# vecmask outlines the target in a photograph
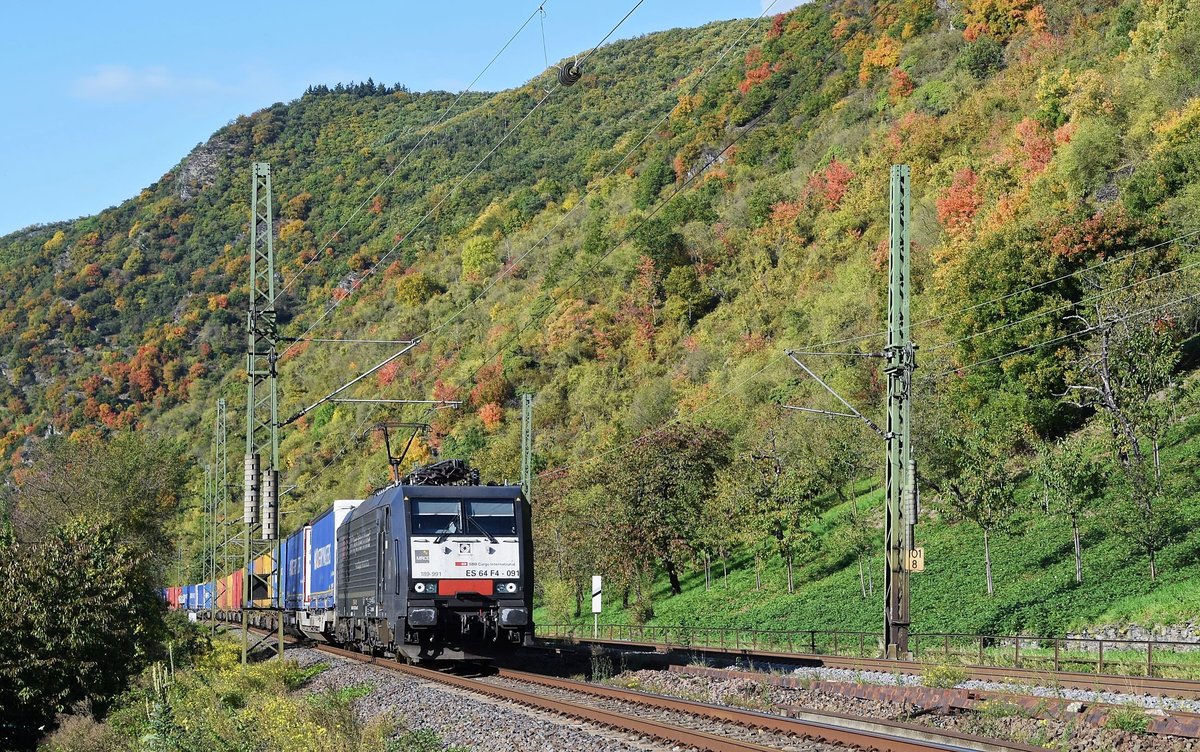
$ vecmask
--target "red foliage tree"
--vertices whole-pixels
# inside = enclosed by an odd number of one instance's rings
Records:
[[[471,402],[476,405],[482,405],[493,402],[498,403],[503,402],[510,394],[511,386],[504,375],[502,358],[480,369],[476,377],[476,384],[470,394]]]
[[[397,360],[389,363],[376,372],[377,383],[380,388],[390,385],[394,380],[399,370],[400,364]]]
[[[961,237],[969,233],[975,216],[982,202],[977,189],[978,177],[971,168],[964,168],[955,174],[952,184],[941,197],[935,201],[938,220],[952,237]]]
[[[755,47],[746,52],[745,65],[746,70],[745,77],[738,87],[739,91],[744,95],[757,85],[768,79],[771,73],[770,63],[762,60],[762,49]]]
[[[760,65],[746,71],[746,75],[742,82],[739,83],[738,89],[743,94],[747,94],[751,89],[765,81],[771,76],[771,67],[769,63],[763,61]]]
[[[1066,221],[1050,236],[1049,247],[1053,254],[1072,260],[1082,257],[1103,258],[1119,254],[1139,245],[1145,238],[1144,228],[1132,220],[1120,209],[1111,212],[1100,211],[1084,222]]]
[[[836,209],[848,191],[849,184],[856,174],[835,157],[830,162],[826,167],[813,174],[806,188],[806,195],[814,195],[819,198],[825,209],[830,210]]]
[[[484,404],[479,410],[478,414],[486,429],[490,431],[496,430],[501,425],[503,414],[503,410],[499,404],[493,402]]]
[[[1016,133],[1018,140],[1018,147],[1024,157],[1023,167],[1030,176],[1039,174],[1046,169],[1053,155],[1053,138],[1040,123],[1031,118],[1026,118],[1016,125]]]
[[[781,37],[784,30],[787,17],[786,13],[781,13],[774,16],[771,29],[768,31],[767,38],[771,40],[777,39]]]
[[[654,260],[643,254],[639,259],[636,276],[630,290],[629,300],[624,308],[624,314],[634,325],[634,331],[641,342],[648,343],[652,341],[655,331],[655,313],[658,294],[659,276]]]
[[[84,379],[81,385],[82,390],[84,394],[90,397],[98,393],[104,382],[103,377],[99,374],[94,374]]]
[[[451,384],[447,384],[441,379],[433,382],[433,399],[439,399],[443,402],[454,402],[458,397],[458,387]]]
[[[908,73],[899,68],[893,68],[889,75],[889,96],[892,101],[898,101],[907,98],[913,91],[915,87],[914,83]]]

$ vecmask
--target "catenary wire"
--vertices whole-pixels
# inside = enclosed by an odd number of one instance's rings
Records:
[[[927,352],[934,352],[986,335],[1007,329],[1045,316],[1060,311],[1071,309],[1081,304],[1100,300],[1112,294],[1130,289],[1168,276],[1177,273],[1189,270],[1200,266],[1200,261],[1196,261],[1159,274],[1118,287],[1103,290],[1090,296],[1086,296],[1077,301],[1069,301],[1061,305],[1032,314],[1023,318],[965,336],[960,338],[923,349]]]
[[[647,215],[643,217],[590,265],[582,271],[565,287],[550,296],[551,305],[556,304],[573,288],[600,266],[609,256],[622,246],[675,198],[688,188],[714,164],[762,122],[766,116],[775,110],[781,100],[777,101],[754,118],[718,152],[712,156],[697,170],[679,185],[665,198],[660,200]],[[531,316],[529,320],[506,339],[497,350],[484,359],[480,365],[470,373],[460,386],[470,381],[496,357],[503,353],[516,339],[538,321],[537,316]],[[819,72],[844,47],[847,41],[843,41],[828,54],[815,69]],[[883,6],[878,3],[865,20],[868,26],[875,20]]]
[[[1031,350],[1065,341],[1088,334],[1103,328],[1103,326],[1093,326],[1074,332],[1013,350],[993,357],[963,365],[950,368],[924,378],[923,381],[932,381],[940,378],[1011,357]],[[1200,297],[1200,293],[1195,293],[1168,302],[1135,311],[1120,317],[1116,317],[1106,320],[1104,325],[1125,321]]]
[[[527,249],[496,277],[491,280],[473,299],[418,337],[423,340],[440,331],[456,320],[466,311],[483,299],[490,290],[537,248],[543,245],[564,222],[582,205],[591,194],[585,191],[579,202],[561,217],[551,229]],[[758,24],[780,0],[772,0],[752,24],[747,26],[738,37],[731,41],[711,65],[697,78],[693,81],[691,90],[694,92],[707,77]],[[657,130],[671,116],[668,110],[642,137],[603,177],[600,182],[614,174]],[[336,455],[324,465],[318,473],[305,481],[290,487],[288,491],[301,488],[313,482],[328,469],[334,460],[344,455],[350,445],[359,440],[362,430],[357,430]],[[862,338],[853,338],[845,341],[856,341]],[[591,51],[584,59],[591,56]]]
[[[539,473],[539,477],[550,475],[564,474],[576,468],[586,465],[658,435],[673,425],[680,423],[686,418],[692,417],[714,406],[730,396],[743,386],[759,376],[769,368],[785,359],[787,353],[779,353],[756,371],[731,385],[719,395],[703,402],[685,414],[676,415],[659,427],[622,444],[569,464],[547,469]],[[842,344],[846,344],[885,335],[887,332],[877,332],[825,342],[810,344],[805,348],[827,347]]]
[[[916,327],[936,322],[949,317],[981,308],[1070,278],[1146,252],[1160,248],[1200,234],[1200,228],[1153,245],[1138,249],[1122,255],[1112,257],[1092,266],[1082,268],[1039,283],[1022,288],[970,306],[913,322],[912,327]]]
[[[433,131],[446,120],[463,98],[487,72],[512,43],[524,30],[536,15],[542,12],[545,4],[550,0],[545,0],[530,15],[468,85],[463,89],[435,122],[427,126],[424,134],[405,154],[402,158],[374,188],[353,211],[337,230],[327,237],[318,247],[324,247],[339,238],[340,234],[349,224],[394,176],[418,148],[422,146]],[[295,274],[283,283],[279,294],[286,293],[303,275],[313,263],[323,257],[319,252],[311,259]]]
[[[485,297],[498,283],[502,281],[526,258],[535,250],[545,244],[559,228],[579,209],[584,206],[586,201],[591,195],[591,190],[585,190],[576,204],[569,210],[538,240],[532,244],[521,254],[489,281],[479,293],[438,324],[430,328],[419,337],[423,339],[442,330]],[[772,0],[759,17],[735,39],[731,41],[713,63],[692,83],[691,92],[695,92],[703,81],[748,34],[779,0]],[[597,183],[601,183],[619,170],[662,125],[671,116],[669,111],[652,126]]]
[[[365,280],[374,274],[387,259],[431,216],[448,200],[456,194],[458,190],[527,120],[555,93],[563,87],[560,83],[541,97],[517,124],[510,128],[474,166],[435,204],[406,232],[359,278],[358,285],[348,295],[334,301],[301,336],[301,339],[309,334],[357,291]],[[645,0],[639,0],[634,6],[605,36],[605,40],[617,30]],[[598,49],[599,45],[580,60],[579,65]],[[293,344],[282,353],[281,357],[294,347]]]

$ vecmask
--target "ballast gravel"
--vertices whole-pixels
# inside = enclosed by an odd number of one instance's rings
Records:
[[[1025,695],[1090,703],[1100,703],[1118,705],[1135,705],[1150,709],[1200,713],[1200,701],[1131,693],[1124,693],[978,680],[968,680],[956,685],[957,688]],[[815,680],[854,683],[863,683],[887,686],[922,686],[920,677],[913,675],[831,668],[786,667],[791,676]]]
[[[412,678],[378,667],[338,658],[309,648],[288,648],[286,658],[304,667],[326,662],[330,666],[310,681],[306,689],[316,692],[368,685],[373,688],[371,692],[355,701],[354,708],[363,722],[380,716],[397,721],[408,730],[431,730],[438,734],[446,747],[457,746],[479,751],[508,750],[519,752],[659,752],[675,748],[548,713],[524,708],[464,691]]]
[[[534,685],[524,681],[498,677],[490,677],[482,680],[495,686],[508,687],[521,691],[534,691],[540,695],[559,699],[576,704],[584,705],[627,716],[635,715],[640,718],[691,729],[724,738],[751,742],[772,748],[792,752],[840,752],[846,748],[837,745],[802,739],[760,728],[748,728],[735,724],[675,711],[651,707],[618,699],[583,695],[577,692]],[[742,706],[754,709],[752,705],[747,704]]]
[[[814,710],[844,713],[862,717],[898,720],[992,738],[1020,742],[1071,752],[1200,752],[1200,741],[1180,737],[1145,735],[1071,722],[1030,718],[998,707],[995,712],[945,716],[930,714],[910,718],[913,708],[900,703],[866,700],[818,689],[792,689],[738,677],[726,679],[655,670],[639,670],[620,673],[610,682],[616,685],[710,703],[752,708],[764,712],[780,712],[781,706],[796,706]],[[855,678],[835,678],[836,674],[828,673],[822,679],[854,682]],[[884,674],[891,684],[896,684],[894,675]],[[823,669],[832,673],[838,669]]]

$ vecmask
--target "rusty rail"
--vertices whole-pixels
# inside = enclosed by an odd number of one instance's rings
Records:
[[[967,665],[961,666],[968,678],[995,682],[1055,686],[1077,689],[1141,694],[1186,699],[1200,699],[1200,680],[1160,678],[1009,667]],[[683,646],[679,644],[583,638],[575,638],[570,642],[581,645],[600,645],[617,649],[666,652],[683,651],[690,655],[697,654],[735,659],[787,662],[823,667],[894,674],[921,675],[931,664],[927,662],[887,660],[876,658],[835,656],[811,653],[779,652],[727,647]]]
[[[799,710],[786,717],[623,689],[509,670],[500,670],[498,676],[511,680],[659,709],[805,739],[878,752],[1045,752],[1041,748],[882,719],[867,719],[838,713]],[[709,752],[779,752],[776,748],[627,714],[619,713],[476,680],[326,645],[312,645],[321,652],[377,666],[415,677],[615,729]]]
[[[943,750],[972,750],[994,752],[1032,752],[1041,748],[1019,743],[999,741],[953,731],[888,720],[872,719],[825,711],[796,710],[791,717],[734,708],[626,689],[598,685],[502,669],[499,676],[528,683],[661,709],[812,740],[864,749],[893,750],[897,752],[927,752],[932,749]]]
[[[1188,672],[1200,675],[1200,642],[1169,640],[1139,640],[1080,637],[1054,637],[913,632],[910,636],[910,647],[914,661],[960,663],[968,666],[1043,670],[1112,676],[1181,679],[1167,674]],[[882,653],[882,632],[843,630],[773,630],[663,625],[605,624],[595,628],[591,625],[538,625],[537,636],[550,638],[654,644],[678,648],[698,648],[785,654],[872,658]],[[1187,653],[1198,654],[1194,663],[1180,663],[1177,658]],[[1176,655],[1175,662],[1163,657]]]

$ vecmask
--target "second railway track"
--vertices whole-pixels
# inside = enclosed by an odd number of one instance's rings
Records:
[[[897,722],[816,711],[799,711],[788,717],[505,669],[485,676],[465,676],[324,645],[308,646],[328,655],[372,665],[420,679],[652,739],[680,747],[715,752],[771,752],[808,750],[826,752],[842,749],[876,750],[883,752],[1034,752],[1037,747]]]
[[[664,654],[678,651],[693,655],[705,655],[728,660],[770,663],[775,662],[802,666],[919,675],[932,664],[915,661],[902,661],[850,656],[833,656],[820,654],[781,652],[649,642],[580,638],[573,639],[549,638],[540,641],[547,646],[562,647],[598,645],[615,650],[627,650],[631,652]],[[969,678],[986,681],[1047,685],[1075,689],[1139,694],[1195,700],[1200,700],[1200,681],[1189,679],[1102,674],[1007,666],[1003,667],[971,665],[961,665]]]

